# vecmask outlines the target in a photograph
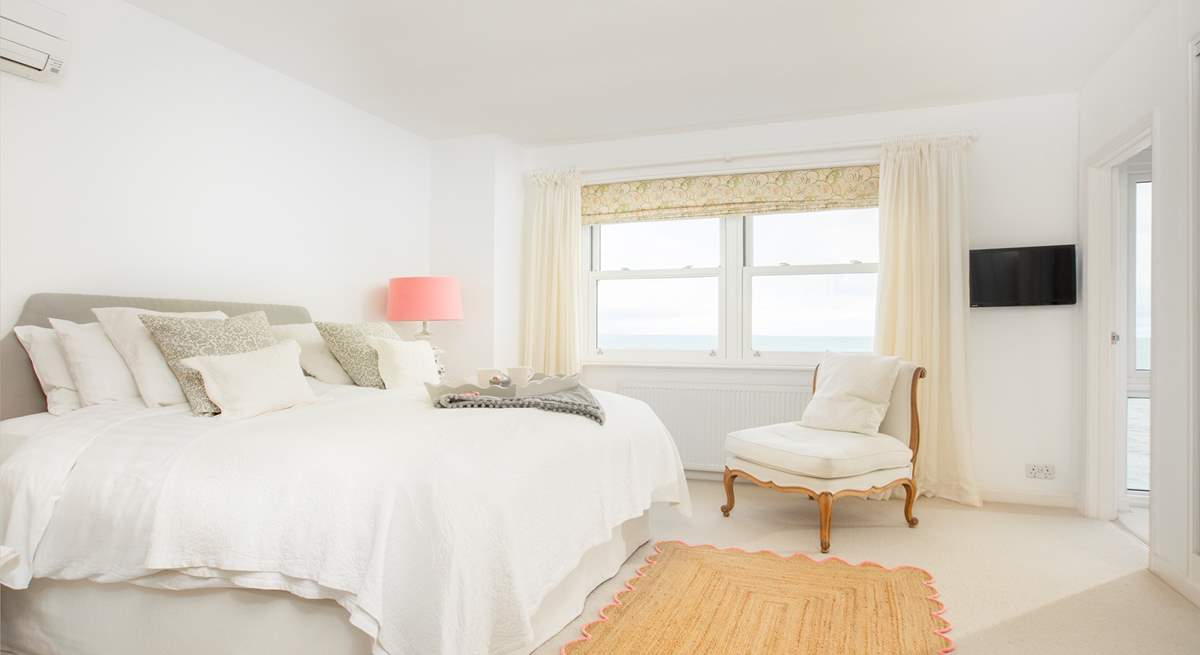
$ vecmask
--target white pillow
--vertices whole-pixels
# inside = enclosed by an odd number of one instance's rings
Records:
[[[47,400],[47,411],[53,415],[62,415],[81,407],[82,403],[67,363],[59,338],[53,329],[26,325],[14,327],[15,334],[29,356],[36,375]]]
[[[187,401],[179,384],[156,343],[145,326],[138,317],[145,314],[174,317],[223,319],[228,317],[223,311],[186,312],[164,312],[128,307],[92,308],[105,332],[131,372],[143,401],[150,407],[180,404]]]
[[[876,434],[888,408],[891,395],[899,371],[900,357],[869,354],[828,354],[818,367],[816,392],[805,409],[800,424],[811,428],[869,434]]]
[[[352,380],[334,356],[319,331],[313,323],[302,323],[270,326],[272,331],[277,340],[295,340],[300,346],[300,362],[305,373],[323,382],[341,385],[354,385]]]
[[[316,397],[306,380],[300,364],[301,347],[296,341],[286,340],[259,350],[229,355],[205,355],[185,358],[178,361],[179,365],[195,370],[201,375],[208,398],[221,410],[219,416],[228,419],[246,418],[315,401]]]
[[[440,382],[438,368],[432,347],[427,341],[417,340],[409,341],[376,337],[368,337],[367,341],[378,354],[380,376],[383,378],[385,388],[390,391],[398,390],[416,397],[428,398],[425,383],[436,384]]]
[[[79,324],[69,321],[51,318],[50,322],[60,340],[70,373],[84,406],[136,399],[141,398],[131,372],[101,327],[98,323]]]

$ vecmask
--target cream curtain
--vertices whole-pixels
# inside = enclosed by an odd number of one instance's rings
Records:
[[[579,371],[578,318],[581,236],[582,230],[580,197],[581,191],[580,175],[575,171],[538,173],[527,178],[523,274],[521,356],[526,365],[546,374],[572,374]]]
[[[919,389],[920,440],[915,479],[920,492],[972,505],[980,505],[972,464],[966,372],[967,252],[966,156],[972,140],[964,136],[885,143],[881,157],[879,211],[881,239],[879,288],[875,347],[882,353],[898,355],[924,366],[929,373]]]

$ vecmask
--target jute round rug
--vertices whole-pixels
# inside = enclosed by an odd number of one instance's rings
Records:
[[[853,565],[834,557],[818,561],[799,554],[786,557],[769,551],[752,552],[661,541],[642,569],[583,632],[583,637],[564,646],[563,655],[735,653],[825,655],[847,654],[930,655],[953,651],[953,643],[944,635],[951,627],[941,616],[943,608],[928,572],[911,566],[888,569],[873,563]]]

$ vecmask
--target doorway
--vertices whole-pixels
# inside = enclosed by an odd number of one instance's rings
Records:
[[[1152,213],[1153,193],[1152,148],[1145,148],[1123,163],[1118,170],[1120,190],[1115,234],[1116,250],[1125,254],[1117,257],[1118,265],[1116,291],[1114,344],[1118,346],[1115,356],[1118,370],[1123,369],[1117,391],[1115,436],[1116,456],[1121,483],[1117,493],[1118,521],[1141,540],[1148,543],[1149,533],[1151,413],[1151,301]]]
[[[1150,512],[1135,512],[1135,508],[1145,509],[1150,502],[1149,467],[1145,453],[1149,451],[1151,425],[1145,411],[1152,400],[1148,351],[1151,335],[1149,321],[1149,209],[1143,210],[1142,239],[1138,239],[1137,197],[1140,189],[1145,200],[1151,199],[1153,116],[1148,114],[1089,159],[1086,170],[1086,213],[1081,224],[1085,334],[1082,354],[1084,363],[1085,455],[1080,508],[1085,516],[1109,520],[1126,519],[1141,536],[1149,533],[1138,522]],[[1136,320],[1139,303],[1144,317],[1140,325]],[[1138,358],[1138,333],[1142,342],[1142,357]],[[1130,487],[1146,486],[1147,490],[1131,492]],[[1143,275],[1137,275],[1139,258]]]

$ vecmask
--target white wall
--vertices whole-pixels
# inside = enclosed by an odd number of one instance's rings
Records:
[[[30,292],[53,291],[203,298],[304,304],[317,316],[335,320],[382,316],[387,277],[423,273],[428,269],[429,147],[427,141],[130,5],[113,0],[64,0],[58,5],[70,15],[75,34],[62,82],[41,84],[0,73],[0,330],[8,331]]]
[[[903,135],[975,130],[979,138],[971,155],[969,227],[972,247],[1074,243],[1077,236],[1076,208],[1077,108],[1075,95],[1054,95],[963,105],[538,148],[528,153],[531,168],[580,168],[588,181],[794,166],[807,166],[877,160],[878,148],[861,145]],[[1076,346],[1080,325],[1077,307],[971,309],[969,324],[969,371],[976,474],[985,499],[1074,506],[1078,483],[1081,440],[1079,367]],[[607,368],[586,371],[593,385],[612,388],[623,376],[655,375]],[[1026,479],[1025,463],[1056,464],[1057,478],[1051,481]],[[669,371],[671,378],[725,380],[743,373],[691,371]],[[727,163],[672,164],[668,162],[725,156],[739,157]],[[815,149],[805,154],[744,158],[752,153]],[[594,172],[588,170],[645,163],[634,170]],[[808,373],[796,370],[795,377],[804,382]]]
[[[449,379],[455,382],[479,368],[517,366],[517,318],[519,309],[522,157],[520,149],[509,140],[489,135],[435,141],[433,145],[430,245],[431,270],[434,274],[458,277],[463,293],[464,320],[431,325],[434,343],[445,350],[444,361]]]
[[[432,274],[454,276],[460,280],[465,320],[437,323],[431,326],[432,341],[445,351],[443,361],[450,379],[457,381],[466,370],[491,366],[493,329],[493,284],[491,273],[495,256],[491,217],[494,211],[494,163],[492,155],[495,137],[470,137],[435,142],[433,146],[430,240],[430,270]]]
[[[496,152],[495,187],[496,208],[493,220],[497,258],[493,263],[494,295],[494,332],[493,337],[494,365],[504,367],[522,365],[519,356],[519,331],[521,310],[523,245],[524,151],[511,142],[502,142]]]
[[[1152,345],[1151,568],[1200,604],[1200,540],[1196,535],[1200,525],[1196,471],[1196,427],[1191,420],[1197,390],[1192,385],[1197,356],[1195,325],[1190,316],[1196,306],[1194,269],[1190,261],[1196,249],[1196,216],[1189,213],[1189,191],[1197,185],[1195,162],[1189,169],[1189,44],[1200,37],[1200,4],[1190,0],[1164,0],[1111,58],[1092,75],[1080,92],[1080,151],[1083,165],[1147,117],[1153,117],[1153,176],[1154,180],[1153,239]]]

